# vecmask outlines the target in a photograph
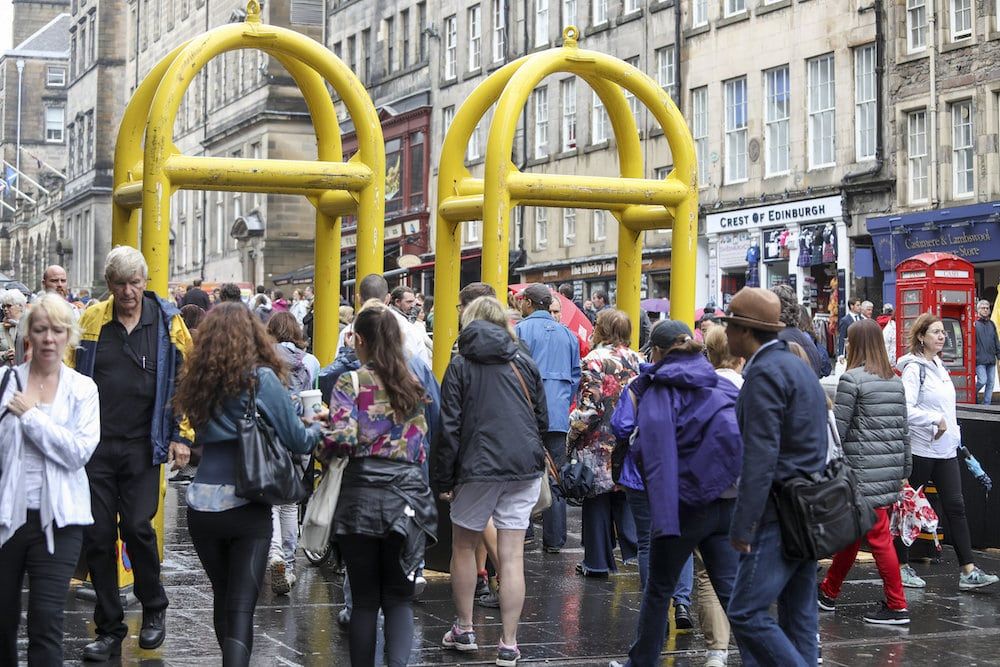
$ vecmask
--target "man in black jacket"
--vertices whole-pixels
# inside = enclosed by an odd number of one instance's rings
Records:
[[[976,393],[978,402],[978,392],[983,389],[983,404],[991,405],[997,362],[1000,358],[1000,340],[995,324],[990,318],[990,303],[986,300],[980,300],[977,305],[978,318],[975,322],[976,350],[975,364],[976,372]]]
[[[849,303],[849,311],[840,320],[838,324],[838,344],[837,348],[839,357],[846,354],[846,348],[847,330],[851,324],[862,319],[861,310],[861,300],[857,298],[852,298]]]
[[[787,344],[776,336],[786,326],[780,320],[780,301],[774,293],[760,288],[745,288],[735,295],[729,308],[726,331],[731,354],[746,358],[745,379],[736,407],[744,448],[742,471],[730,533],[731,544],[740,552],[740,561],[727,613],[745,664],[776,665],[817,665],[818,614],[816,592],[816,562],[788,559],[783,555],[781,533],[770,492],[773,485],[798,475],[819,472],[824,466],[828,444],[826,397],[813,371],[788,350]],[[780,622],[771,617],[769,607],[777,600]]]
[[[197,305],[207,312],[210,309],[211,305],[208,295],[201,287],[202,281],[199,279],[194,279],[192,283],[192,287],[188,289],[184,297],[183,305]]]

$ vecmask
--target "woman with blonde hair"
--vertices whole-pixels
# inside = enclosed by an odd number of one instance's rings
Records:
[[[31,344],[32,360],[0,373],[0,493],[0,625],[0,665],[18,665],[17,633],[20,620],[22,582],[28,574],[27,660],[29,665],[63,665],[63,609],[83,542],[83,526],[93,524],[89,481],[84,467],[97,447],[100,436],[100,414],[97,388],[94,381],[62,364],[66,349],[76,347],[81,335],[72,307],[59,294],[42,295],[22,321],[22,332]]]
[[[847,371],[840,376],[834,408],[837,430],[846,460],[856,475],[860,492],[867,506],[874,512],[875,521],[865,538],[869,544],[883,582],[885,600],[879,609],[862,617],[868,623],[902,625],[910,621],[898,562],[889,529],[889,509],[898,499],[903,479],[909,475],[911,466],[906,401],[903,384],[894,373],[886,353],[881,328],[874,320],[867,319],[852,323],[848,329]],[[843,582],[853,565],[861,543],[858,541],[835,555],[831,566],[819,588],[818,599],[819,609],[833,611]]]
[[[453,529],[451,575],[453,597],[457,612],[456,620],[442,639],[443,647],[465,652],[479,649],[472,623],[473,599],[477,582],[476,549],[491,517],[498,533],[499,575],[502,582],[500,601],[502,632],[498,642],[496,665],[514,667],[521,655],[517,645],[517,629],[524,601],[523,544],[532,509],[539,497],[545,460],[541,435],[548,425],[546,401],[538,368],[517,342],[503,306],[495,297],[485,296],[473,300],[462,312],[457,354],[448,366],[441,388],[441,426],[431,453],[431,482],[441,498],[450,501]]]
[[[908,481],[916,489],[933,479],[951,534],[950,541],[954,546],[960,566],[959,590],[972,590],[996,583],[1000,579],[995,575],[985,573],[975,565],[962,492],[958,449],[961,445],[961,436],[956,411],[956,391],[949,374],[940,358],[946,339],[944,323],[935,315],[925,312],[912,323],[908,336],[910,352],[898,360],[897,367],[901,370],[906,396],[907,417],[912,455],[912,470]],[[897,548],[904,587],[923,588],[927,583],[908,565],[908,549],[897,541]]]
[[[583,560],[575,566],[577,572],[585,576],[605,576],[617,570],[614,555],[614,547],[617,540],[624,563],[636,558],[638,549],[635,523],[624,493],[613,480],[611,456],[616,440],[610,424],[611,416],[624,387],[638,374],[643,357],[629,348],[632,326],[627,314],[620,310],[606,309],[598,314],[591,340],[593,349],[581,362],[582,372],[575,409],[571,412],[568,439],[569,458],[576,450],[576,457],[594,473],[594,487],[589,497],[583,500],[582,526]]]

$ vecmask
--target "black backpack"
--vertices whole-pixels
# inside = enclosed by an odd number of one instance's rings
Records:
[[[817,560],[829,557],[863,538],[874,524],[874,514],[861,495],[854,472],[843,458],[839,436],[834,436],[838,453],[822,471],[808,475],[800,475],[773,485],[771,494],[777,509],[782,540],[782,549],[786,558],[797,560]]]

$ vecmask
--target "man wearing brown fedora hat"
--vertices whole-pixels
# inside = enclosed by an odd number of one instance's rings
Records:
[[[818,612],[816,598],[816,566],[814,561],[788,559],[782,554],[781,534],[770,491],[773,486],[801,473],[819,472],[824,466],[827,448],[827,412],[825,394],[812,369],[789,351],[787,343],[778,339],[777,333],[786,327],[780,319],[781,303],[774,293],[760,288],[744,288],[734,296],[724,320],[731,354],[746,358],[744,381],[736,407],[744,448],[742,471],[730,533],[731,542],[741,555],[728,612],[744,665],[817,665]],[[780,622],[771,617],[769,607],[777,600]]]

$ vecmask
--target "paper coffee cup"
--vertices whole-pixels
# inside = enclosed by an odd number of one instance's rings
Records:
[[[322,397],[322,392],[317,389],[311,389],[300,392],[299,396],[299,400],[303,408],[303,415],[312,416],[323,410]]]

